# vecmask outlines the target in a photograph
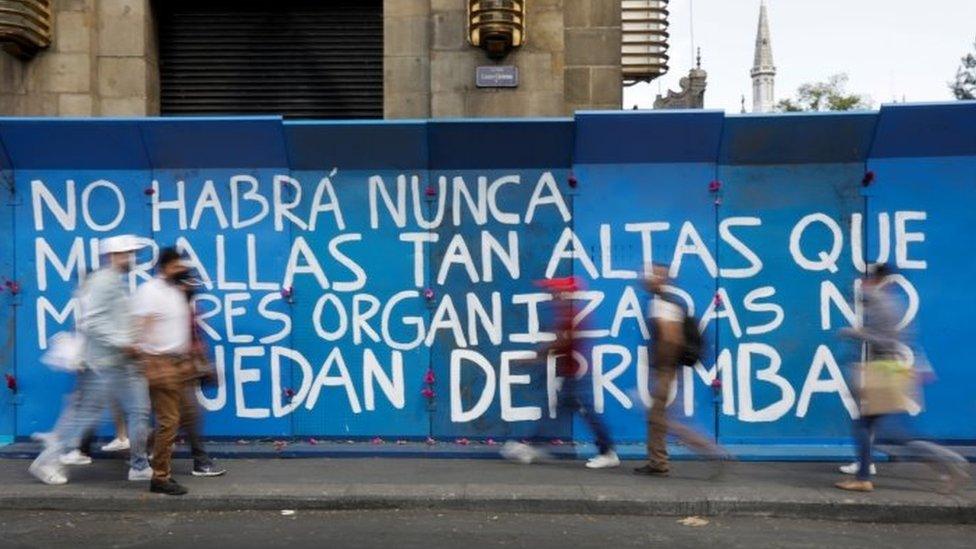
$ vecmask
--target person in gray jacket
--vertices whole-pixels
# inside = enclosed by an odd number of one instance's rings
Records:
[[[47,446],[29,467],[30,473],[45,484],[65,484],[69,479],[59,458],[63,454],[77,448],[86,431],[97,425],[110,402],[118,402],[126,419],[131,443],[128,479],[132,481],[149,481],[153,475],[147,459],[145,446],[148,430],[150,406],[146,379],[136,362],[135,325],[132,317],[128,277],[134,261],[134,252],[144,246],[135,236],[121,235],[105,239],[100,244],[100,250],[106,259],[104,266],[89,276],[80,289],[77,330],[84,336],[85,342],[82,354],[83,370],[79,375],[76,402],[63,410]]]

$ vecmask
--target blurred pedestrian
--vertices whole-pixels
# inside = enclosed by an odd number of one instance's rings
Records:
[[[620,461],[614,449],[614,445],[606,425],[592,408],[592,384],[589,379],[580,377],[581,366],[577,360],[577,356],[587,356],[583,341],[578,333],[586,328],[575,324],[576,311],[571,298],[572,294],[582,289],[579,280],[575,277],[541,280],[538,285],[551,293],[554,319],[551,331],[556,334],[556,339],[541,349],[539,354],[544,360],[551,355],[563,359],[557,362],[557,376],[562,381],[558,394],[558,408],[560,415],[571,415],[577,412],[593,432],[599,454],[586,462],[587,468],[609,468],[619,466]],[[501,454],[508,459],[524,463],[531,463],[545,456],[544,452],[527,444],[509,441],[501,448]],[[543,434],[538,432],[532,438],[538,438]]]
[[[911,349],[908,333],[900,329],[901,313],[899,302],[886,279],[893,273],[886,264],[869,265],[862,284],[861,297],[862,322],[860,328],[846,328],[841,333],[864,344],[864,361],[857,366],[853,379],[858,400],[860,416],[854,423],[855,440],[858,450],[858,469],[855,479],[837,482],[835,486],[843,490],[865,492],[873,491],[874,487],[870,479],[872,446],[876,439],[903,446],[908,452],[908,458],[926,461],[939,475],[943,491],[953,491],[970,478],[967,461],[955,452],[934,443],[912,437],[904,425],[905,416],[920,405],[921,399],[919,378],[929,367],[907,357],[906,349]]]
[[[134,252],[144,246],[135,236],[119,235],[101,241],[100,250],[107,258],[103,267],[90,275],[79,290],[79,320],[76,329],[84,339],[75,397],[64,410],[46,447],[29,467],[30,473],[46,484],[64,484],[69,481],[60,457],[78,448],[85,433],[96,426],[110,402],[118,402],[126,418],[128,432],[132,438],[128,479],[133,481],[150,480],[152,473],[147,461],[144,443],[148,428],[149,404],[146,381],[135,360],[138,355],[134,338],[128,275],[134,260]]]
[[[191,318],[189,303],[176,281],[188,270],[176,248],[166,248],[160,251],[156,267],[156,276],[139,287],[134,298],[133,312],[138,324],[138,342],[143,359],[156,426],[156,432],[152,453],[152,477],[149,491],[171,495],[184,495],[188,490],[171,478],[172,449],[180,423],[180,404],[183,399],[185,372],[188,365],[191,344],[189,329]]]
[[[701,350],[701,339],[697,324],[680,301],[664,290],[669,283],[667,266],[655,264],[646,269],[644,280],[645,286],[652,296],[651,307],[651,348],[652,356],[651,371],[653,376],[651,393],[652,402],[648,415],[647,449],[648,463],[635,469],[635,473],[651,475],[668,475],[670,471],[669,458],[666,441],[668,433],[675,435],[689,448],[710,459],[725,461],[729,455],[707,437],[680,422],[669,419],[667,409],[668,396],[681,366],[693,366],[698,361]]]

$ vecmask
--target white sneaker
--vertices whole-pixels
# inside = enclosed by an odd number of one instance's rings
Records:
[[[508,441],[501,448],[500,453],[503,457],[509,460],[524,464],[530,464],[544,456],[542,452],[526,444],[512,441]]]
[[[855,462],[845,465],[839,467],[840,472],[850,475],[855,475],[858,471],[860,466],[859,462]],[[870,475],[876,475],[877,473],[876,466],[873,462],[869,467],[869,471]]]
[[[152,468],[148,466],[141,470],[137,470],[130,467],[128,474],[128,481],[147,481],[152,479],[153,473]]]
[[[101,447],[101,451],[106,452],[114,452],[128,450],[130,449],[130,443],[128,439],[116,438],[107,444]]]
[[[587,468],[596,469],[619,467],[620,463],[620,459],[614,451],[608,451],[607,453],[596,456],[588,460],[585,465]]]
[[[59,458],[60,463],[64,465],[90,465],[92,462],[92,458],[82,453],[77,449],[70,452],[60,455]]]
[[[53,463],[41,463],[36,460],[29,466],[29,473],[42,482],[48,485],[62,485],[67,483],[68,479],[60,465]]]

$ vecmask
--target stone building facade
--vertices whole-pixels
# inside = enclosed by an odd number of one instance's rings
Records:
[[[467,0],[383,0],[383,109],[385,118],[524,116],[565,116],[579,109],[620,109],[622,100],[620,0],[529,0],[526,4],[526,44],[497,63],[467,43]],[[158,47],[151,0],[52,0],[53,38],[51,46],[27,62],[0,52],[0,115],[93,116],[154,115],[160,114],[160,87]],[[519,86],[511,89],[476,88],[475,67],[494,64],[513,65],[519,69]]]
[[[50,47],[29,60],[21,60],[5,53],[0,53],[0,113],[5,115],[86,116],[156,115],[159,111],[158,76],[154,27],[148,0],[52,0],[53,39]]]

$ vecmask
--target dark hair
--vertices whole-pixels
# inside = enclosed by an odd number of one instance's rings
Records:
[[[885,263],[876,263],[868,265],[867,272],[869,278],[877,279],[881,279],[893,274],[892,268]]]
[[[163,268],[174,261],[178,261],[182,259],[182,254],[174,247],[166,247],[160,251],[157,264],[157,268]]]

